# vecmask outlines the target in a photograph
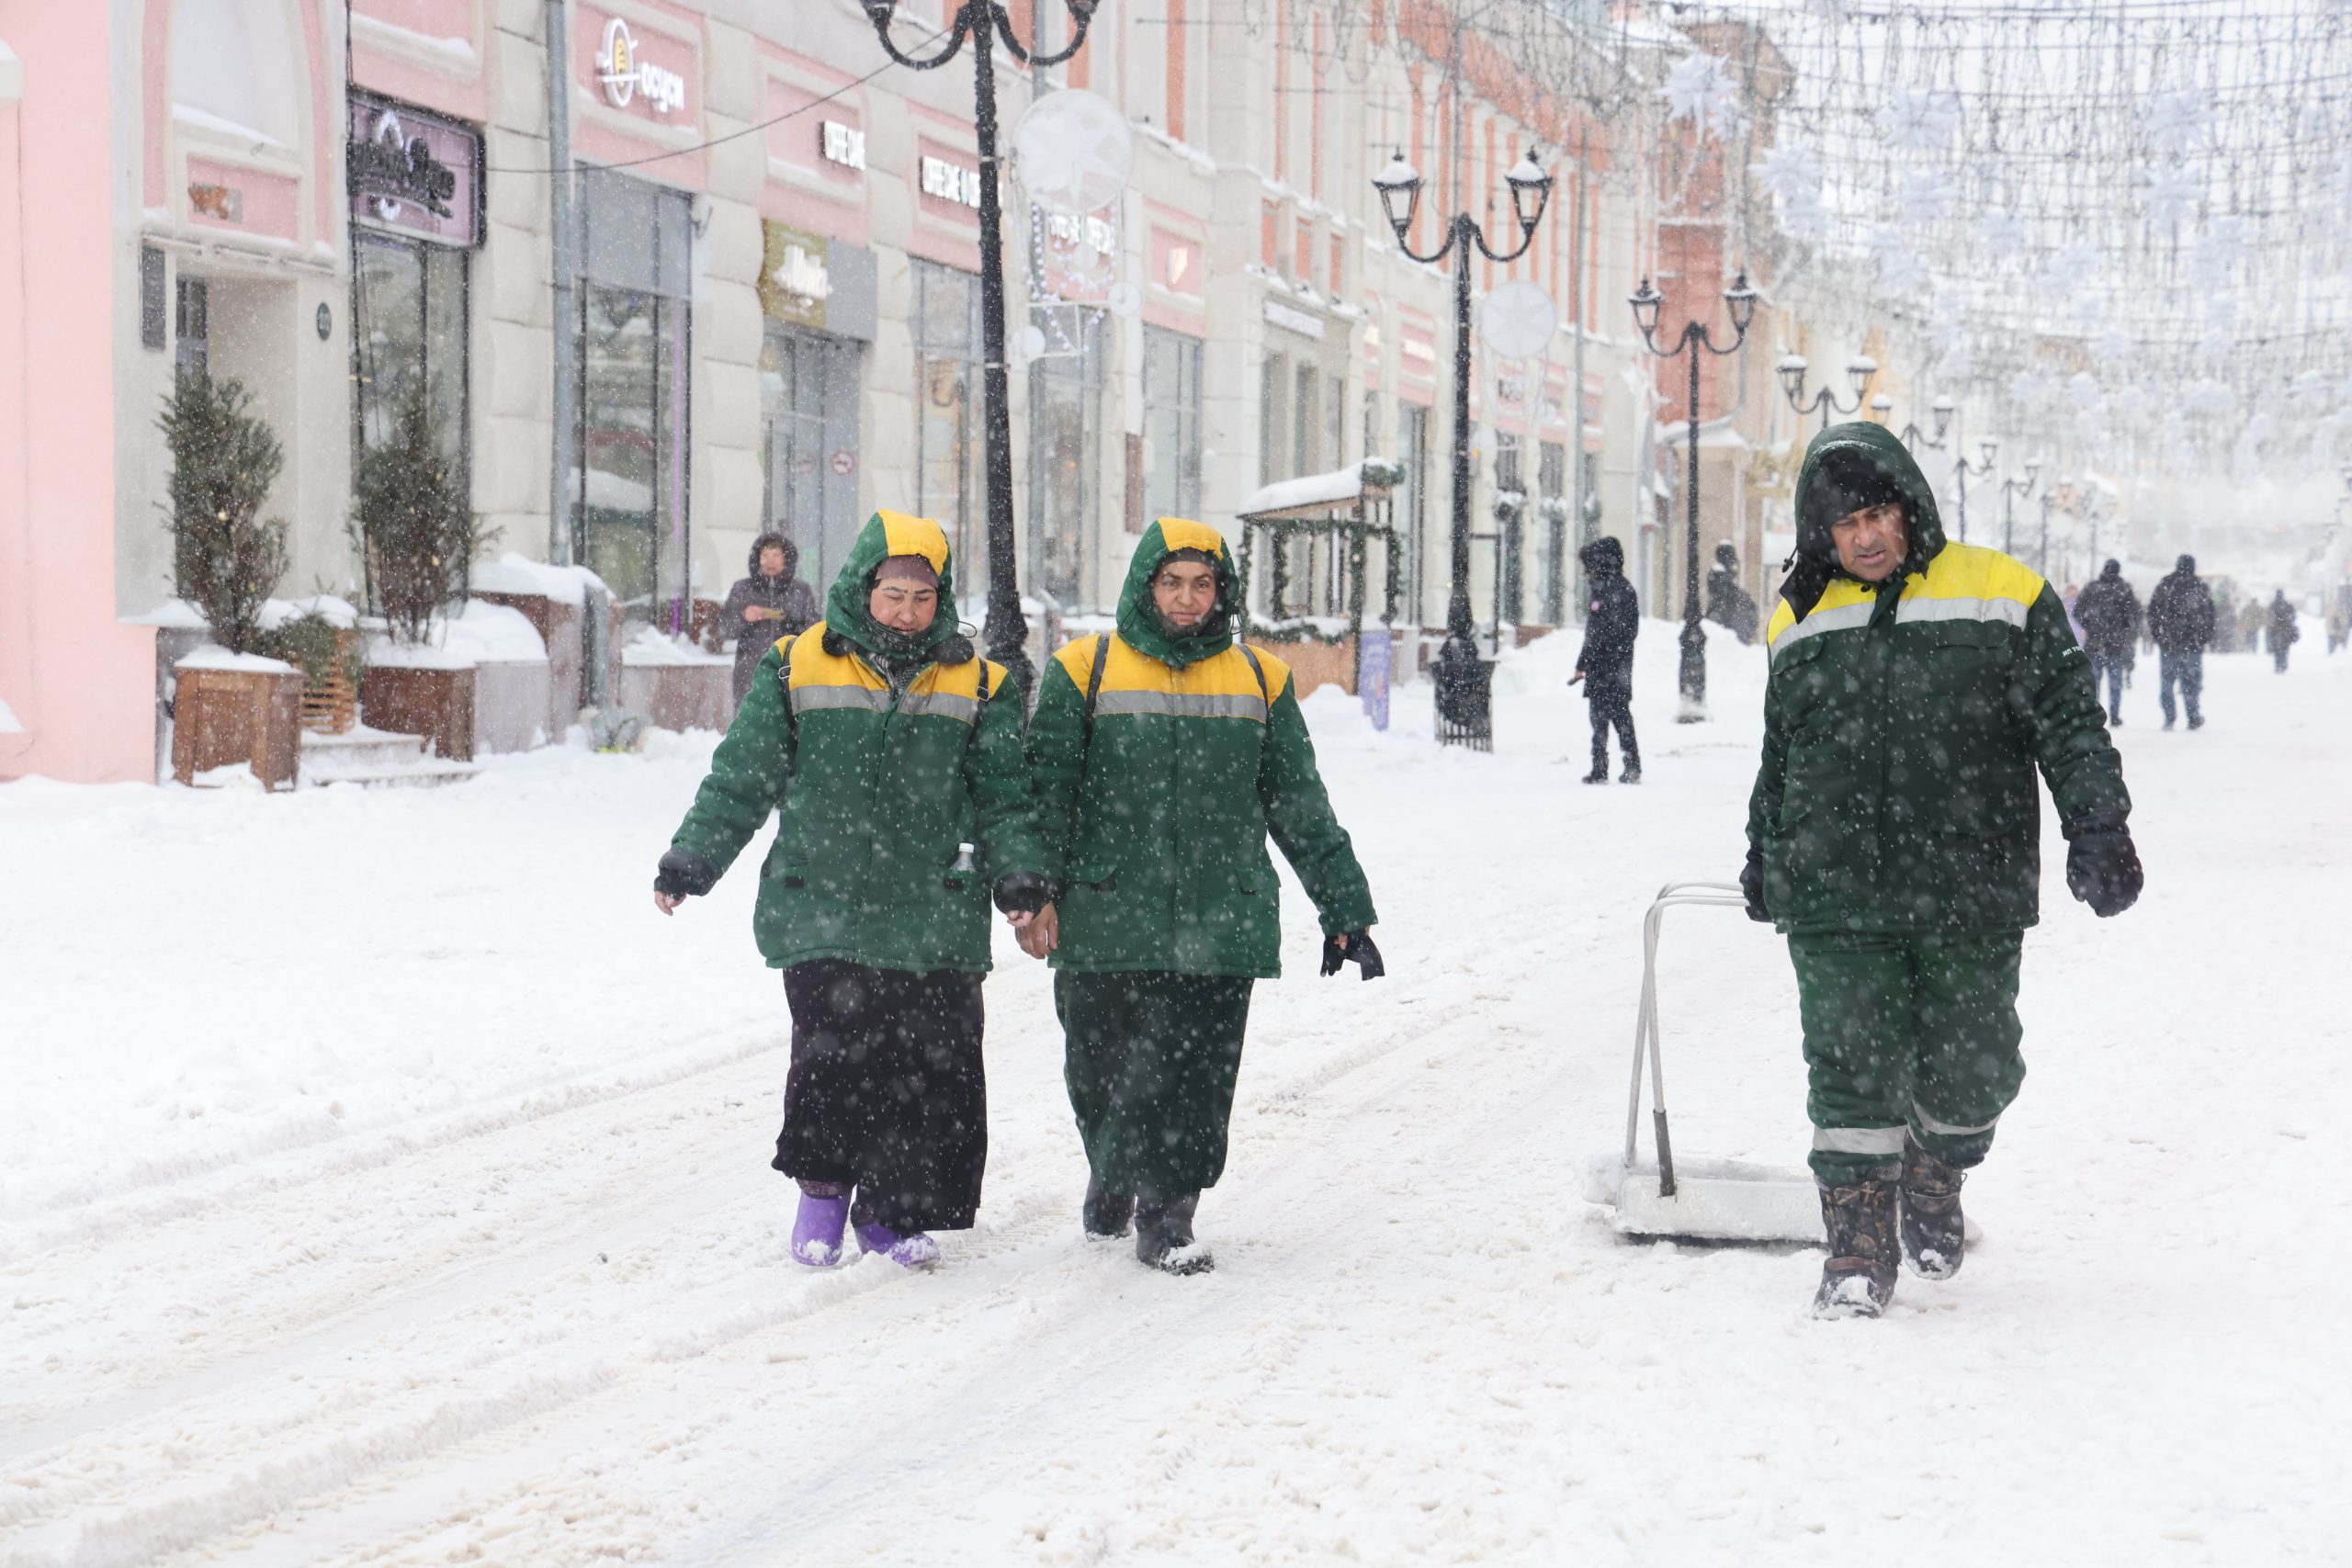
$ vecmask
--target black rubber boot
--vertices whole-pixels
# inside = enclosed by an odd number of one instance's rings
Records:
[[[1829,1254],[1813,1305],[1814,1315],[1820,1318],[1878,1317],[1893,1296],[1898,1270],[1897,1211],[1898,1178],[1891,1174],[1848,1186],[1819,1185]]]
[[[1581,782],[1588,784],[1605,784],[1610,781],[1605,762],[1595,766],[1593,771],[1585,775]]]
[[[1133,1195],[1108,1192],[1097,1179],[1091,1176],[1082,1208],[1082,1223],[1087,1236],[1112,1240],[1126,1235],[1136,1201]]]
[[[1197,1192],[1164,1199],[1141,1194],[1136,1212],[1136,1256],[1142,1263],[1164,1272],[1180,1276],[1208,1272],[1214,1266],[1213,1257],[1193,1240],[1193,1223],[1198,1201]]]
[[[1627,763],[1619,776],[1619,783],[1630,784],[1638,784],[1642,779],[1642,773],[1637,763]]]
[[[1963,1261],[1965,1242],[1961,1190],[1966,1173],[1907,1141],[1901,1180],[1901,1239],[1904,1260],[1921,1278],[1939,1280],[1956,1276]]]

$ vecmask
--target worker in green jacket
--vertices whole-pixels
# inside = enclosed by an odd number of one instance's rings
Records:
[[[1023,924],[1045,901],[1044,866],[1031,825],[1022,753],[1021,698],[1000,666],[979,660],[957,626],[949,546],[937,522],[884,510],[869,518],[830,592],[825,620],[771,647],[659,869],[655,902],[668,915],[684,896],[706,894],[775,809],[780,824],[762,866],[754,927],[760,952],[783,973],[794,1032],[775,1168],[800,1183],[792,1255],[812,1268],[838,1263],[851,1219],[862,1247],[913,1268],[936,1260],[933,1230],[969,1228],[978,1201],[987,1150],[981,982],[990,966],[989,898]]]
[[[1363,873],[1330,807],[1288,668],[1276,657],[1236,640],[1237,581],[1223,537],[1199,522],[1163,518],[1148,528],[1134,555],[1118,605],[1116,633],[1075,639],[1047,661],[1028,737],[1040,839],[1055,900],[1023,932],[1023,947],[1054,964],[1056,1005],[1066,1033],[1066,1080],[1091,1173],[1081,1218],[1090,1236],[1118,1237],[1134,1219],[1139,1259],[1172,1273],[1200,1272],[1213,1261],[1192,1235],[1198,1194],[1220,1177],[1253,981],[1279,976],[1278,882],[1265,845],[1271,833],[1321,915],[1326,976],[1353,960],[1368,980],[1383,972],[1368,931],[1376,919]]]
[[[1797,557],[1770,625],[1764,747],[1748,813],[1749,854],[1741,880],[1750,916],[1786,931],[1799,987],[1814,1151],[1830,1253],[1814,1305],[1821,1316],[1877,1316],[1894,1292],[1897,1251],[1925,1279],[1946,1279],[1960,1268],[1965,1233],[1958,1197],[1964,1172],[1981,1162],[2024,1077],[2016,1001],[2023,931],[2039,918],[2039,767],[2069,841],[2067,886],[2101,918],[2120,913],[2138,897],[2143,874],[2126,825],[2131,805],[2088,664],[2052,588],[2009,556],[1944,539],[1930,487],[1895,436],[1873,423],[1833,425],[1811,442],[1799,476]]]

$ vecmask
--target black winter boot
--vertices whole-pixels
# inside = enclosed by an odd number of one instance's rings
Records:
[[[1140,1194],[1136,1213],[1136,1257],[1145,1264],[1167,1273],[1182,1276],[1206,1272],[1215,1267],[1211,1254],[1194,1242],[1192,1224],[1198,1202],[1197,1192],[1163,1199]]]
[[[1960,1197],[1965,1171],[1948,1164],[1907,1139],[1901,1180],[1901,1238],[1904,1259],[1913,1271],[1925,1279],[1939,1280],[1951,1278],[1959,1271],[1964,1258],[1964,1224]]]
[[[1099,1179],[1091,1175],[1082,1208],[1082,1224],[1087,1236],[1111,1240],[1126,1235],[1136,1201],[1132,1194],[1111,1193],[1103,1188]]]
[[[1851,1186],[1819,1185],[1829,1255],[1813,1305],[1814,1315],[1820,1318],[1878,1317],[1893,1295],[1897,1275],[1897,1179],[1891,1175],[1871,1178]]]

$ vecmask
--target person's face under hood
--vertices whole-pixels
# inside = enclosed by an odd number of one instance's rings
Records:
[[[1118,604],[1117,622],[1121,638],[1138,651],[1169,664],[1186,665],[1215,655],[1231,645],[1236,599],[1236,581],[1222,536],[1206,525],[1187,519],[1161,518],[1148,527],[1132,560]],[[1208,608],[1189,626],[1162,615],[1158,581],[1166,570],[1189,566],[1209,571],[1216,589]],[[1187,610],[1197,602],[1197,586],[1186,587],[1181,602]],[[1180,552],[1198,552],[1198,558],[1170,559]],[[1190,581],[1197,572],[1182,572]]]
[[[957,633],[952,558],[944,530],[934,520],[881,510],[873,514],[859,534],[826,598],[827,628],[870,652],[903,659],[922,654]],[[914,557],[925,562],[937,581],[931,619],[918,630],[908,631],[875,616],[873,605],[876,590],[887,583],[904,587],[908,580],[887,578],[882,569],[894,557]]]

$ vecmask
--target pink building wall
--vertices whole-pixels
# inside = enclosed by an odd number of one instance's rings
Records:
[[[0,104],[0,693],[25,732],[0,735],[0,779],[37,773],[82,783],[154,780],[154,631],[117,622],[115,601],[114,248],[112,242],[108,6],[40,0],[0,0],[0,40],[21,65],[21,96]]]

